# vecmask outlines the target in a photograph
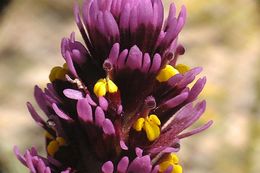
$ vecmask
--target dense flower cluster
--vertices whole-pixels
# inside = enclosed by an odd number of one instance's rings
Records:
[[[190,131],[182,132],[199,119],[205,110],[206,105],[205,101],[193,103],[203,88],[206,81],[205,77],[198,79],[191,88],[189,84],[193,82],[202,69],[198,67],[191,69],[183,64],[177,64],[178,56],[184,54],[184,49],[176,40],[185,23],[186,17],[186,10],[183,6],[177,16],[175,5],[171,4],[168,17],[164,23],[164,8],[161,0],[87,0],[83,3],[82,16],[77,4],[74,9],[75,19],[86,46],[75,40],[75,33],[71,34],[70,38],[63,38],[61,45],[61,52],[65,61],[65,65],[52,68],[49,76],[50,82],[44,90],[36,86],[34,94],[37,103],[48,118],[44,119],[36,112],[31,103],[26,103],[33,118],[45,131],[47,157],[40,156],[34,148],[28,149],[24,155],[20,154],[17,147],[14,149],[18,159],[33,173],[114,173],[182,173],[182,168],[175,153],[180,149],[180,140],[184,138],[200,132],[206,129],[211,125],[212,121]]]

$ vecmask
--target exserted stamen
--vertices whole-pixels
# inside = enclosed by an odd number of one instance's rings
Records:
[[[153,96],[148,96],[145,100],[145,107],[149,109],[149,111],[155,108],[156,106],[156,102]]]
[[[116,85],[113,81],[108,78],[110,77],[105,77],[107,78],[99,79],[97,82],[94,87],[94,93],[95,93],[97,97],[101,97],[106,95],[106,93],[114,93],[118,91],[118,87]]]
[[[156,101],[154,97],[153,96],[149,96],[144,100],[144,104],[139,114],[140,116],[145,118],[146,117],[150,114],[150,111],[156,108]]]
[[[113,65],[108,59],[104,61],[103,65],[103,69],[107,72],[111,71],[113,69]]]
[[[153,114],[144,118],[140,118],[134,123],[133,128],[138,132],[142,131],[143,129],[146,133],[146,135],[149,141],[151,141],[151,142],[158,138],[160,134],[160,127],[161,123],[159,119],[156,115]]]
[[[174,54],[174,57],[170,64],[174,66],[175,66],[179,56],[184,54],[185,53],[185,49],[182,45],[178,45]]]
[[[108,79],[112,79],[113,74],[112,76],[113,70],[113,65],[109,59],[106,59],[103,64],[103,68],[106,72],[107,78],[106,76],[107,81]]]
[[[57,151],[58,153],[59,148],[62,146],[66,145],[66,142],[64,138],[60,137],[56,137],[56,139],[51,140],[47,146],[47,151],[49,155],[53,157],[54,156]]]

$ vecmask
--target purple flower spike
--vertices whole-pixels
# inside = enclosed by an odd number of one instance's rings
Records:
[[[175,5],[171,4],[168,16],[164,22],[164,9],[162,0],[85,0],[81,9],[76,2],[74,9],[75,20],[84,41],[84,45],[77,40],[74,32],[67,38],[63,38],[61,42],[61,53],[65,62],[62,66],[57,66],[52,69],[49,76],[50,82],[44,90],[35,85],[34,94],[37,104],[46,115],[46,119],[41,117],[36,111],[31,103],[27,103],[28,110],[37,124],[45,130],[46,150],[46,157],[39,156],[34,148],[26,151],[23,156],[15,146],[14,152],[20,162],[28,168],[31,173],[143,173],[182,172],[182,167],[176,160],[176,154],[180,149],[180,143],[182,139],[204,131],[212,125],[212,121],[192,130],[185,131],[201,117],[206,108],[206,101],[196,102],[197,98],[204,88],[206,81],[206,77],[200,78],[194,83],[196,77],[203,69],[199,67],[191,68],[184,64],[178,64],[178,58],[185,53],[184,47],[178,43],[178,38],[186,20],[186,9],[183,5],[178,15]]]

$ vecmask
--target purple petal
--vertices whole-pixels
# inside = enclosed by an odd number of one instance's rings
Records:
[[[138,157],[142,157],[143,151],[141,148],[137,147],[135,149],[136,154]]]
[[[187,101],[190,102],[194,101],[198,96],[204,87],[206,83],[206,77],[201,78],[203,79],[198,79],[197,81],[191,89],[189,93],[189,96]]]
[[[168,100],[164,103],[163,104],[162,106],[166,106],[168,108],[173,108],[184,102],[188,97],[189,93],[187,92],[183,92],[185,93],[182,93],[179,95],[173,98]]]
[[[90,49],[91,45],[87,35],[81,20],[80,15],[78,3],[75,1],[74,6],[74,17],[79,30],[80,31],[83,38],[87,45],[87,47],[89,47]]]
[[[83,98],[85,99],[78,100],[77,105],[77,112],[80,119],[84,122],[93,122],[92,110],[91,106],[90,106],[87,98]]]
[[[149,72],[152,73],[157,73],[160,68],[161,64],[161,56],[157,53],[156,53],[153,58],[152,66],[151,67]]]
[[[44,173],[45,169],[46,169],[46,165],[44,163],[41,159],[39,159],[36,165],[36,168],[39,173]]]
[[[193,131],[188,132],[178,135],[179,140],[180,139],[188,137],[194,135],[203,131],[209,128],[213,123],[212,119],[211,121],[210,121],[202,126],[192,130]]]
[[[49,110],[48,112],[48,108],[45,100],[44,94],[45,95],[41,89],[36,85],[34,89],[34,96],[37,103],[42,110],[47,114],[48,114]]]
[[[152,169],[151,161],[149,156],[147,154],[146,156],[140,157],[135,158],[131,163],[128,168],[127,172],[142,173],[150,173]]]
[[[39,125],[44,128],[45,128],[46,131],[46,123],[39,115],[35,110],[30,102],[27,102],[27,107],[32,117],[38,125]]]
[[[151,59],[149,54],[147,53],[145,53],[143,59],[142,67],[141,71],[145,73],[148,72],[151,65]]]
[[[115,43],[112,48],[109,55],[108,59],[114,66],[115,64],[116,63],[117,63],[118,56],[119,56],[120,47],[119,43]]]
[[[80,91],[72,89],[65,89],[64,91],[63,89],[63,94],[68,98],[76,100],[79,100],[84,98],[83,95],[84,94]]]
[[[139,23],[140,24],[149,25],[147,24],[152,22],[150,22],[153,17],[153,9],[152,4],[150,0],[142,0],[142,3],[139,3],[138,9],[139,17],[138,15]],[[143,8],[144,7],[146,8]]]
[[[159,171],[159,165],[156,165],[152,171],[151,173],[158,173]]]
[[[129,54],[127,59],[126,64],[129,68],[133,70],[138,69],[140,69],[142,64],[142,53],[139,48],[136,45],[134,46],[130,49]]]
[[[17,158],[20,162],[26,166],[26,162],[24,156],[21,155],[19,150],[17,146],[14,146],[13,150]]]
[[[117,24],[114,18],[110,12],[106,11],[104,13],[104,22],[108,35],[112,36],[115,39],[113,40],[117,40],[119,36],[119,29]]]
[[[33,163],[32,161],[32,157],[29,152],[28,150],[27,150],[24,157],[25,157],[26,164],[29,169],[31,172],[32,173],[37,173]]]
[[[122,69],[125,65],[125,61],[128,53],[128,51],[126,48],[125,50],[121,52],[118,59],[117,66],[118,69]]]
[[[113,163],[110,161],[108,161],[102,165],[102,172],[105,173],[113,173],[114,169]]]
[[[124,141],[122,140],[120,140],[120,145],[121,149],[126,150],[128,150],[128,148]]]
[[[100,108],[102,107],[97,106],[99,107],[96,107],[95,114],[95,124],[99,126],[100,127],[102,127],[103,123],[105,120],[105,116],[104,111]]]
[[[154,147],[150,147],[152,148],[148,151],[152,154],[163,153],[168,153],[177,152],[181,149],[180,148],[168,147],[172,145],[170,144],[175,144],[176,142],[176,140],[172,141],[170,141],[169,144],[168,144],[164,146]]]
[[[169,13],[167,19],[165,23],[165,28],[166,30],[168,26],[170,21],[171,21],[175,18],[176,14],[176,7],[174,3],[172,3],[171,2],[170,7]]]
[[[121,12],[119,26],[119,28],[123,30],[127,30],[129,28],[130,18],[131,14],[130,16],[131,10],[130,5],[128,2],[124,7],[124,8]]]
[[[202,70],[202,68],[201,67],[197,67],[195,68],[194,68],[184,74],[184,77],[182,79],[177,85],[178,88],[182,88],[185,87],[195,79],[196,75],[198,75]]]
[[[136,33],[138,26],[138,13],[137,6],[134,6],[131,10],[131,16],[129,21],[130,25],[130,32],[132,37],[131,38],[134,42],[133,38],[134,40],[134,34]]]
[[[172,173],[173,169],[173,166],[171,165],[169,166],[168,167],[164,172],[165,173]]]
[[[169,85],[173,87],[175,87],[178,83],[179,82],[180,82],[183,77],[183,75],[182,74],[179,74],[175,75],[168,80]]]
[[[70,71],[74,76],[74,77],[78,77],[76,70],[73,63],[72,58],[69,51],[66,51],[65,55],[64,59],[65,58],[67,64]]]
[[[129,158],[125,156],[125,157],[122,158],[119,162],[117,166],[117,169],[118,173],[126,173],[129,163]]]
[[[162,28],[162,26],[164,18],[164,13],[163,4],[161,0],[154,0],[153,9],[154,7],[154,14],[153,18],[154,22],[153,21],[154,26],[155,26],[160,29]]]
[[[87,98],[90,105],[93,106],[97,106],[97,105],[92,99],[88,93],[86,96],[86,98]]]
[[[48,167],[47,167],[44,172],[45,173],[51,173],[51,169]]]
[[[104,133],[108,135],[114,135],[115,133],[115,129],[113,124],[110,119],[105,119],[102,126]]]
[[[105,111],[107,111],[108,107],[108,100],[107,102],[106,98],[102,97],[97,98],[99,99],[99,104],[101,108]]]
[[[59,117],[63,119],[71,122],[72,121],[74,120],[72,119],[60,109],[57,105],[58,104],[53,103],[52,106],[52,107],[54,111]]]
[[[192,104],[189,104],[184,107],[178,112],[176,114],[173,120],[172,121],[170,120],[172,119],[168,120],[172,122],[170,122],[164,130],[164,126],[163,129],[163,131],[171,131],[171,133],[177,135],[178,134],[191,125],[200,118],[204,111],[205,111],[206,103],[207,102],[203,101],[199,103],[193,108],[192,109]],[[171,130],[168,129],[170,128]],[[169,133],[170,133],[170,132],[166,132]]]

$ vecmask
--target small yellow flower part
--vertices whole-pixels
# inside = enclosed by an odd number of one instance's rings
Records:
[[[46,138],[51,140],[55,138],[49,133],[50,132],[45,131],[45,136]]]
[[[178,66],[177,64],[175,68],[182,74],[183,74],[190,70],[190,67],[186,65],[182,64],[178,64]]]
[[[140,118],[134,123],[133,127],[136,131],[140,132],[142,129],[144,125],[145,119],[144,118]]]
[[[162,69],[159,73],[156,78],[159,82],[165,82],[169,80],[170,78],[179,73],[179,71],[170,65],[166,65],[166,67]]]
[[[54,155],[59,149],[59,145],[58,141],[54,140],[53,140],[48,144],[47,149],[47,151],[49,155],[54,156]]]
[[[173,169],[171,173],[182,173],[182,166],[178,164],[179,160],[176,154],[170,153],[172,154],[169,154],[164,158],[163,163],[162,161],[159,165],[159,173],[162,173],[167,170],[167,167],[168,169],[170,165],[171,167],[172,165]]]
[[[156,115],[152,114],[153,115],[148,116],[145,118],[140,118],[134,123],[133,127],[136,131],[140,132],[143,129],[146,133],[146,135],[149,141],[153,141],[158,138],[160,134],[160,130],[159,125],[160,127],[161,123],[159,119]]]
[[[58,151],[60,147],[65,145],[66,143],[65,139],[61,137],[57,137],[57,138],[53,140],[49,143],[47,147],[47,151],[49,155],[54,156],[57,151]]]
[[[113,81],[109,80],[107,80],[107,89],[109,93],[113,93],[117,92],[118,88]]]
[[[49,80],[52,82],[57,79],[61,80],[65,80],[66,79],[65,76],[68,72],[68,68],[66,63],[62,66],[64,67],[57,66],[52,68],[52,69],[49,76]]]
[[[94,88],[94,94],[95,92],[96,96],[100,97],[101,96],[105,96],[107,92],[109,93],[113,93],[117,92],[118,88],[113,81],[107,78],[108,79],[103,78],[105,79],[99,79],[95,85]]]
[[[65,139],[61,137],[57,137],[56,140],[59,144],[59,146],[64,146],[66,143]]]
[[[67,63],[64,63],[63,65],[63,69],[68,70],[68,66]]]

